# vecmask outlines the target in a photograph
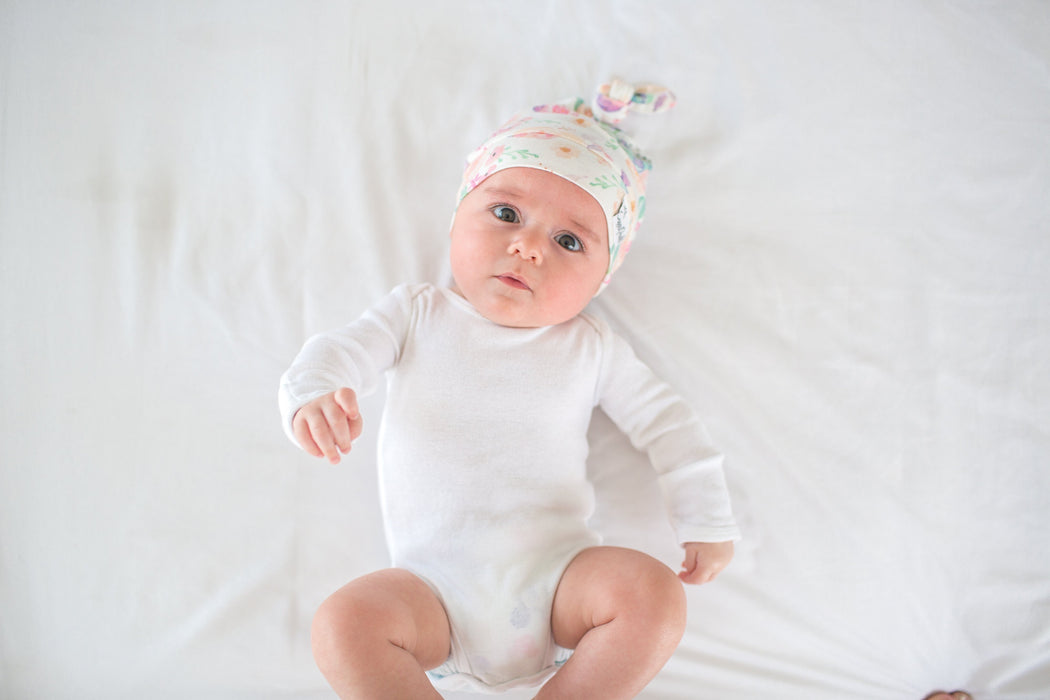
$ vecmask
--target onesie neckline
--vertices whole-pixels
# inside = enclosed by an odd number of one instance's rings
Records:
[[[575,317],[559,324],[534,327],[519,327],[502,325],[491,320],[486,317],[464,297],[449,287],[435,287],[452,304],[479,320],[484,322],[492,327],[513,333],[543,333],[554,328],[572,323],[575,319],[586,318],[586,314],[582,312]]]

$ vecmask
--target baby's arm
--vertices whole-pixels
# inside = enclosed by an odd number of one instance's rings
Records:
[[[309,454],[339,463],[341,454],[346,454],[362,429],[357,399],[367,396],[376,389],[385,372],[395,365],[407,336],[415,297],[430,288],[422,285],[412,287],[404,285],[396,288],[357,320],[341,328],[310,337],[281,378],[278,394],[283,429],[291,440]]]
[[[682,565],[683,569],[678,575],[683,582],[693,584],[702,584],[713,580],[730,562],[734,553],[734,545],[732,541],[713,543],[691,542],[684,544],[685,552],[685,559]]]
[[[326,457],[333,464],[339,463],[341,454],[350,452],[352,442],[362,433],[362,421],[358,407],[356,395],[351,389],[345,387],[336,391],[325,394],[305,404],[296,412],[292,422],[293,432],[301,447],[309,454],[316,457]]]
[[[681,396],[639,361],[625,341],[610,333],[603,368],[604,381],[600,395],[601,407],[628,436],[634,446],[647,452],[658,475],[658,482],[666,500],[679,542],[686,551],[679,578],[684,582],[697,585],[711,581],[729,564],[734,552],[733,542],[741,537],[733,516],[722,466],[723,456],[712,445],[697,415]]]

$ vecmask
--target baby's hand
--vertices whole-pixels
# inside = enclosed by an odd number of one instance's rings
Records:
[[[293,432],[300,445],[309,454],[316,457],[327,457],[332,464],[340,463],[340,455],[350,452],[351,444],[362,432],[362,424],[355,393],[346,387],[314,399],[300,408],[293,418]]]
[[[691,542],[685,544],[685,559],[682,565],[683,569],[679,574],[679,578],[684,582],[694,584],[702,584],[713,580],[730,562],[733,556],[734,548],[733,542],[708,543]]]

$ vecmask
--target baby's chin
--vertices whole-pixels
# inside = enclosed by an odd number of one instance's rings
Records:
[[[449,289],[464,299],[485,319],[497,325],[512,328],[540,328],[558,325],[578,315],[584,309],[562,309],[548,310],[540,308],[526,299],[515,299],[513,294],[506,297],[498,295],[473,295],[466,293],[454,282]],[[521,296],[526,296],[529,292],[523,292]]]

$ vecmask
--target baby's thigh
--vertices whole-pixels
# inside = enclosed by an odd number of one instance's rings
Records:
[[[564,573],[555,595],[551,619],[555,642],[560,646],[573,649],[590,630],[619,618],[647,626],[685,626],[685,597],[681,583],[675,572],[658,560],[642,552],[624,548],[600,546],[584,550],[570,564]]]
[[[414,656],[424,669],[434,668],[445,662],[450,652],[450,635],[448,618],[440,601],[430,587],[419,577],[404,569],[385,569],[353,580],[335,592],[320,606],[313,620],[312,639],[314,647],[389,644],[403,648]]]

